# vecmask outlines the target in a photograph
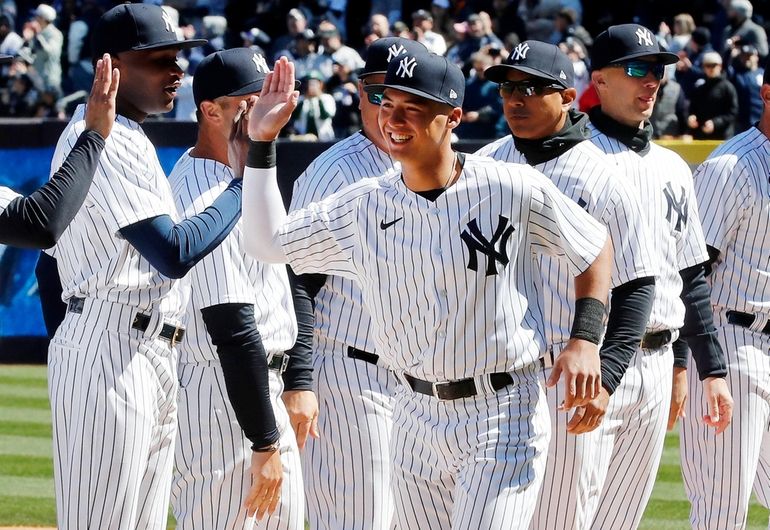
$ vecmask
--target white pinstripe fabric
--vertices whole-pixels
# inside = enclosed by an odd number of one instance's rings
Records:
[[[10,202],[20,195],[15,192],[9,188],[0,186],[0,213],[2,213],[7,207]]]
[[[395,377],[385,366],[347,358],[348,345],[373,354],[375,349],[370,333],[370,315],[364,307],[360,288],[351,279],[330,275],[315,298],[314,367],[314,390],[319,401],[319,428],[323,435],[320,439],[308,439],[303,463],[310,528],[336,530],[354,529],[390,530],[393,504],[390,485],[389,444],[392,425],[392,392],[397,384]],[[393,168],[394,162],[361,133],[356,133],[332,146],[311,163],[294,184],[291,209],[298,209],[320,200],[363,178],[379,176]]]
[[[744,528],[746,521],[749,499],[752,487],[766,508],[770,503],[770,336],[758,332],[770,318],[770,166],[770,142],[762,132],[753,127],[719,146],[695,172],[695,189],[699,201],[707,243],[721,252],[709,278],[717,328],[728,366],[727,382],[734,401],[733,421],[724,433],[717,436],[700,422],[704,402],[701,386],[693,379],[698,374],[690,373],[690,393],[688,416],[680,432],[685,485],[691,504],[690,521],[693,528]],[[726,315],[727,310],[739,311],[755,315],[754,325],[749,329],[729,324]]]
[[[224,241],[192,269],[188,275],[191,288],[189,325],[185,340],[180,346],[179,436],[176,451],[172,504],[179,528],[301,530],[304,523],[304,503],[299,451],[281,396],[283,384],[276,372],[269,371],[271,400],[279,429],[284,476],[279,511],[259,522],[249,517],[241,506],[251,484],[251,442],[244,436],[228,398],[219,359],[201,316],[201,309],[225,303],[254,304],[254,317],[267,354],[282,353],[292,347],[296,338],[297,328],[285,265],[265,265],[242,252],[243,225],[240,220]],[[228,185],[233,176],[230,168],[213,160],[191,157],[189,149],[178,161],[169,178],[179,211],[186,217],[198,214],[211,204]]]

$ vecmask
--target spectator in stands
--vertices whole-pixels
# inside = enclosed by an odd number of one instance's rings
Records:
[[[13,30],[13,24],[10,18],[6,15],[0,15],[0,54],[14,56],[19,52],[24,43],[24,39]]]
[[[23,31],[23,36],[25,40],[25,46],[29,48],[33,56],[32,67],[42,81],[43,85],[37,88],[43,92],[51,92],[59,96],[62,92],[61,87],[62,77],[61,58],[63,43],[63,36],[61,32],[54,24],[57,15],[54,8],[45,4],[40,4],[35,11],[34,18],[25,25]]]
[[[550,42],[557,45],[562,42],[566,41],[570,37],[580,40],[587,50],[593,45],[593,40],[589,32],[583,26],[578,23],[578,13],[572,8],[564,7],[558,13],[554,21],[554,31],[551,37]]]
[[[297,79],[301,79],[307,76],[312,72],[318,73],[325,80],[332,75],[332,62],[330,57],[317,53],[317,38],[312,30],[306,29],[295,37],[294,45],[286,56],[295,63],[295,74]]]
[[[465,96],[463,106],[463,113],[460,126],[455,130],[460,139],[492,139],[497,137],[495,126],[502,113],[501,99],[498,95],[498,88],[497,84],[487,80],[484,76],[484,71],[493,65],[493,60],[489,55],[482,52],[477,52],[472,55],[471,60],[473,70],[470,78],[466,82]]]
[[[318,34],[323,51],[323,55],[329,58],[331,62],[337,61],[338,63],[343,64],[352,72],[364,67],[365,63],[357,51],[350,47],[343,44],[337,27],[331,21],[322,21],[318,27]]]
[[[706,78],[697,84],[690,100],[690,108],[687,123],[688,129],[695,139],[725,139],[733,136],[738,112],[737,94],[732,84],[722,76],[722,58],[718,52],[707,52],[703,58],[703,66]]]
[[[34,86],[29,76],[21,71],[17,70],[9,79],[7,88],[0,93],[0,116],[9,117],[28,117],[33,115],[39,95]]]
[[[525,22],[518,13],[519,2],[513,2],[506,0],[493,0],[492,3],[491,13],[493,22],[493,29],[495,34],[503,38],[511,33],[517,34],[520,40],[525,40],[527,39]]]
[[[673,35],[670,28],[665,22],[661,22],[659,28],[658,37],[671,53],[678,53],[684,50],[690,40],[692,33],[696,27],[693,17],[687,13],[683,13],[674,17],[673,26]]]
[[[499,38],[492,33],[487,33],[482,18],[477,14],[471,14],[464,24],[455,24],[455,30],[464,35],[463,39],[455,44],[447,53],[447,57],[465,70],[470,66],[470,59],[473,54],[479,51],[484,46],[494,43],[502,47],[502,43]]]
[[[705,76],[702,66],[703,57],[705,53],[714,51],[710,43],[711,37],[710,31],[704,27],[699,27],[692,31],[691,38],[684,50],[678,52],[680,59],[676,66],[677,70],[676,79],[685,93],[685,97],[689,100],[694,89],[696,82]]]
[[[760,57],[763,58],[768,55],[768,44],[767,35],[763,27],[757,24],[751,20],[753,12],[752,3],[748,0],[732,0],[727,11],[727,15],[729,24],[726,29],[727,37],[723,53],[730,57],[733,49],[738,49],[744,45],[752,45],[757,48]]]
[[[391,31],[391,35],[395,37],[406,38],[404,39],[414,40],[414,35],[411,30],[404,22],[400,21],[396,21],[392,26]]]
[[[571,59],[574,71],[574,87],[577,93],[575,104],[579,101],[579,99],[591,83],[590,74],[586,60],[587,56],[587,51],[583,42],[579,39],[572,37],[567,37],[567,39],[559,44],[560,49]]]
[[[299,101],[292,118],[295,132],[301,135],[309,135],[320,141],[333,141],[335,136],[332,124],[332,119],[336,112],[336,102],[330,94],[324,93],[324,78],[320,72],[312,71],[303,78],[303,92],[300,96]]]
[[[307,20],[303,12],[299,9],[293,7],[288,13],[286,17],[287,33],[279,37],[275,40],[271,49],[272,56],[274,61],[278,59],[281,55],[287,55],[288,51],[292,46],[296,37],[307,29]]]
[[[388,19],[385,15],[379,14],[373,14],[370,19],[369,26],[369,32],[374,35],[378,38],[382,38],[390,36],[390,23]]]
[[[88,93],[92,84],[94,72],[91,57],[90,33],[92,29],[104,11],[95,0],[84,0],[79,9],[80,15],[71,23],[68,33],[67,55],[69,64],[68,75],[68,92],[84,91]]]
[[[736,120],[735,133],[743,132],[759,121],[763,107],[763,103],[760,93],[760,88],[763,84],[764,68],[759,66],[759,58],[757,49],[750,45],[745,45],[740,48],[740,53],[734,58],[728,69],[728,78],[733,84],[736,90],[738,101],[738,115]]]
[[[326,85],[326,91],[332,95],[336,104],[336,112],[332,120],[332,125],[336,138],[342,138],[347,137],[360,129],[360,117],[359,108],[360,100],[356,76],[347,64],[341,63],[335,60],[333,64],[334,73]]]
[[[412,13],[412,29],[416,40],[424,45],[430,51],[439,55],[444,55],[447,50],[446,42],[442,35],[433,31],[433,18],[432,14],[424,9],[420,9]]]
[[[680,85],[674,79],[676,69],[675,65],[667,65],[660,85],[651,117],[650,122],[653,128],[653,137],[668,139],[681,136],[687,119],[687,103]]]

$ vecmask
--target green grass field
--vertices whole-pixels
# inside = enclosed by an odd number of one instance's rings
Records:
[[[55,526],[55,505],[52,475],[50,415],[47,396],[45,367],[0,365],[0,526],[26,525],[37,526]],[[677,435],[668,435],[666,445],[655,489],[640,528],[650,530],[688,529],[687,518],[689,508],[680,476]],[[768,511],[753,502],[749,514],[749,528],[759,530],[767,527]]]

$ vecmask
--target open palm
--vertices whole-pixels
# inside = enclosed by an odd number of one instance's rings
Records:
[[[285,57],[281,57],[275,64],[274,70],[266,76],[261,93],[251,111],[248,127],[249,139],[256,141],[272,141],[277,137],[280,131],[287,123],[296,107],[299,93],[295,90],[294,64],[288,61]]]

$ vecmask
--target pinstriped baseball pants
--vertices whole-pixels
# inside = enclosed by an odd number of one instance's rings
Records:
[[[131,307],[87,299],[82,314],[68,312],[49,347],[49,394],[53,418],[53,450],[58,529],[154,530],[166,527],[176,423],[176,353],[166,341],[129,328],[136,312]]]
[[[703,424],[702,418],[707,411],[703,390],[694,367],[688,370],[689,395],[687,413],[680,432],[682,469],[686,491],[691,504],[690,521],[692,528],[708,530],[745,527],[752,488],[764,507],[770,507],[770,336],[728,323],[723,312],[715,310],[714,316],[720,342],[725,353],[728,370],[726,380],[734,401],[734,410],[731,424],[724,433],[715,436],[714,429]]]

